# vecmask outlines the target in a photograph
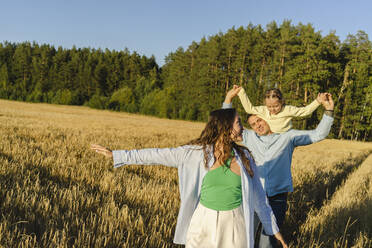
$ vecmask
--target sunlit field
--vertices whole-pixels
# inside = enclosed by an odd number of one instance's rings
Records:
[[[115,149],[127,149],[153,147],[169,147],[181,145],[198,136],[205,123],[162,119],[132,114],[95,110],[84,107],[24,103],[0,100],[0,246],[6,247],[177,247],[172,242],[179,205],[177,169],[160,166],[144,166],[132,165],[113,169],[112,162],[88,149],[91,144],[96,143]],[[293,160],[294,191],[289,198],[289,211],[283,232],[292,247],[372,247],[372,152],[372,143],[331,140],[326,140],[319,143],[296,149]]]

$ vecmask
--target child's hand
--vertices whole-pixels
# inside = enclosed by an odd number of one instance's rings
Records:
[[[326,94],[328,93],[318,93],[318,95],[316,99],[321,105],[324,101],[328,100],[327,99]]]

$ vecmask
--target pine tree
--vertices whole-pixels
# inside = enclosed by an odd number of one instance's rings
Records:
[[[3,63],[1,67],[0,68],[0,98],[5,98],[6,100],[9,96],[10,88],[9,82],[8,71],[6,63]]]

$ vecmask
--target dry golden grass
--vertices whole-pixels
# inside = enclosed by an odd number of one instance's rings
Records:
[[[323,205],[319,211],[314,211],[309,214],[306,221],[301,227],[301,232],[304,238],[305,242],[309,239],[316,241],[317,246],[321,244],[327,247],[333,246],[336,247],[350,247],[354,245],[357,247],[364,247],[366,241],[371,238],[372,228],[372,182],[371,178],[372,172],[372,155],[369,155],[367,159],[349,176],[345,182],[335,193],[332,198]],[[365,243],[359,243],[363,241]]]
[[[293,156],[293,164],[292,168],[294,187],[294,192],[289,195],[289,210],[287,213],[287,217],[284,234],[290,234],[287,238],[293,239],[302,233],[298,229],[306,219],[309,212],[317,212],[324,203],[331,198],[337,189],[349,175],[353,171],[361,164],[372,151],[372,144],[368,143],[334,140],[325,140],[316,144],[297,148]]]
[[[112,162],[88,150],[91,143],[97,143],[116,149],[128,149],[150,147],[167,147],[180,145],[199,135],[200,131],[204,127],[203,123],[169,120],[129,114],[95,110],[83,107],[62,106],[42,104],[32,104],[0,100],[0,246],[7,247],[176,247],[172,242],[179,204],[177,170],[162,166],[127,166],[116,169],[112,169]],[[358,178],[353,175],[366,166],[360,166],[372,149],[372,144],[344,141],[326,140],[316,144],[296,149],[293,165],[295,191],[290,198],[290,209],[285,230],[287,237],[293,240],[292,247],[321,246],[324,240],[336,238],[335,242],[340,242],[345,235],[342,229],[334,229],[332,235],[321,231],[322,226],[337,223],[337,213],[324,217],[314,218],[330,212],[338,205],[333,203],[345,186],[351,180],[357,185]],[[364,222],[365,226],[358,229],[348,228],[346,237],[350,237],[349,244],[354,244],[358,247],[368,247],[371,243],[371,224]],[[364,214],[372,199],[366,197],[363,192],[370,196],[371,190],[353,194],[359,189],[347,186],[348,191],[354,198],[367,199],[368,204],[359,206]],[[329,222],[321,222],[325,218],[330,218]],[[321,238],[313,236],[320,232]],[[354,205],[358,205],[360,201],[354,201]]]

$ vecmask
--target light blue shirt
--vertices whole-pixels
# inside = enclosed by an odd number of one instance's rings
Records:
[[[175,148],[165,148],[159,149],[155,148],[136,150],[123,150],[113,151],[114,168],[127,164],[140,164],[144,165],[159,164],[178,168],[180,196],[181,201],[174,238],[174,243],[179,244],[185,244],[187,231],[193,214],[198,204],[199,204],[202,181],[208,170],[205,166],[203,150],[198,146],[183,146]],[[243,213],[246,227],[247,247],[250,248],[254,246],[254,233],[253,226],[254,212],[257,213],[267,233],[273,235],[279,231],[276,222],[275,217],[270,207],[265,193],[260,183],[255,164],[248,151],[246,155],[249,159],[251,167],[254,173],[254,177],[250,177],[236,151],[234,151],[236,160],[240,167],[241,172]],[[209,147],[209,169],[214,163],[213,150]]]
[[[325,139],[329,134],[334,118],[324,114],[316,129],[312,130],[297,130],[291,129],[284,133],[272,133],[274,134],[260,136],[252,130],[243,129],[243,143],[251,152],[255,160],[262,185],[268,196],[273,196],[280,193],[289,192],[293,192],[293,187],[291,169],[292,157],[295,147],[308,145]],[[222,108],[232,108],[232,105],[224,103]]]

